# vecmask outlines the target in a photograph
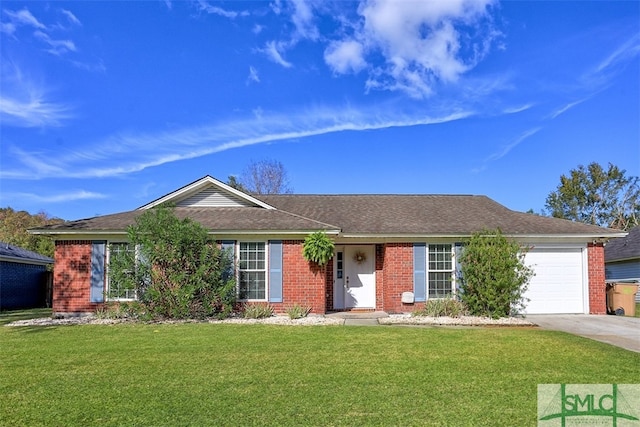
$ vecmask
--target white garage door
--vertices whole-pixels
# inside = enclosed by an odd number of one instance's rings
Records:
[[[530,299],[527,305],[525,312],[529,314],[576,313],[584,313],[584,284],[587,280],[584,276],[582,248],[535,248],[526,254],[526,263],[534,268],[536,274],[530,281],[526,297]]]

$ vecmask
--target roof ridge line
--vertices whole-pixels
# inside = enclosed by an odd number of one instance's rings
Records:
[[[297,214],[290,212],[277,208],[274,209],[287,215],[299,218],[317,223],[326,226],[331,227],[337,230],[342,231],[342,228],[333,224],[326,223],[319,221],[315,219],[309,218],[302,215]]]

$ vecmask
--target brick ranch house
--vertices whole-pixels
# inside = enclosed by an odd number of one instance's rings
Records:
[[[112,251],[133,250],[127,243],[126,228],[144,211],[165,202],[174,203],[177,216],[191,218],[210,230],[222,247],[235,253],[238,297],[243,301],[270,303],[278,313],[295,303],[311,307],[314,314],[343,310],[379,310],[393,313],[413,311],[429,299],[442,297],[456,292],[457,258],[463,241],[478,230],[500,228],[505,235],[531,248],[525,261],[536,270],[526,295],[530,300],[525,313],[606,313],[605,290],[604,245],[609,239],[624,236],[625,232],[513,211],[484,196],[460,195],[248,195],[209,176],[200,179],[135,210],[48,226],[30,232],[54,236],[55,244],[53,311],[57,314],[91,313],[106,302],[135,299],[135,292],[123,289],[109,279],[109,261]],[[304,238],[320,229],[335,241],[334,258],[320,271],[303,259],[302,250]]]

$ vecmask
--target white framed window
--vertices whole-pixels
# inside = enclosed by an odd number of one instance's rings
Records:
[[[111,301],[131,301],[137,299],[137,293],[134,278],[134,272],[124,270],[117,274],[111,272],[111,266],[125,259],[136,259],[136,249],[133,244],[125,242],[112,242],[108,244],[107,261],[106,284],[106,300]]]
[[[240,300],[248,300],[265,301],[267,298],[267,252],[265,242],[240,242],[238,251],[238,295]]]
[[[451,297],[454,292],[454,288],[455,266],[453,260],[453,248],[451,244],[428,244],[427,274],[427,280],[428,298],[444,298]]]

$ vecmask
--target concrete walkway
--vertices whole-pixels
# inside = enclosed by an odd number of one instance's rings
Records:
[[[526,319],[544,329],[561,331],[588,338],[616,346],[636,352],[640,352],[640,318],[622,316],[604,315],[585,315],[575,314],[573,315],[527,315]]]
[[[344,325],[353,326],[375,326],[379,325],[378,319],[384,317],[388,317],[388,314],[385,312],[374,311],[370,312],[342,312],[330,313],[325,316],[344,319]]]

